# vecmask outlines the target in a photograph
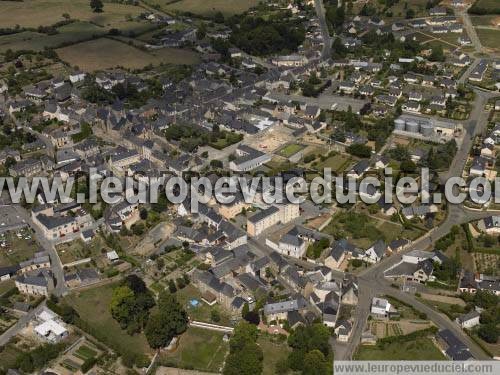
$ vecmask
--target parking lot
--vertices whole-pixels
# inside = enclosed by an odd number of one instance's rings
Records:
[[[26,221],[20,217],[17,211],[14,206],[10,205],[0,205],[0,234],[9,230],[14,230],[22,227],[27,225]]]

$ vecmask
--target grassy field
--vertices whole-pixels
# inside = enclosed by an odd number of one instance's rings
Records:
[[[342,212],[335,215],[329,225],[324,228],[323,232],[332,235],[336,238],[349,238],[352,243],[361,248],[366,249],[378,239],[383,239],[388,243],[399,237],[403,234],[403,229],[401,225],[387,221],[380,220],[376,218],[368,216],[362,213],[352,211],[348,213]],[[407,236],[409,233],[405,233]]]
[[[144,12],[143,8],[136,6],[105,2],[103,13],[94,13],[90,7],[88,0],[25,0],[21,2],[13,1],[0,1],[0,27],[14,27],[18,25],[22,27],[29,27],[48,26],[60,21],[64,20],[63,14],[67,13],[73,19],[77,19],[81,21],[87,21],[105,27],[114,27],[119,23],[125,21],[127,17],[134,17]]]
[[[121,42],[107,38],[101,38],[58,49],[56,51],[59,57],[66,62],[73,66],[77,66],[81,69],[87,71],[93,71],[113,68],[119,66],[130,69],[140,69],[150,64],[157,65],[161,63],[182,64],[193,64],[199,61],[196,53],[187,50],[167,48],[150,52],[142,50]]]
[[[327,158],[323,161],[319,161],[315,167],[320,171],[326,168],[330,168],[334,172],[338,174],[343,173],[352,161],[352,160],[349,156],[342,154],[337,154]]]
[[[200,15],[211,15],[219,11],[226,15],[230,15],[242,13],[254,6],[258,5],[261,0],[230,0],[232,1],[224,0],[182,0],[178,1],[166,0],[145,0],[149,5],[160,6],[162,10],[173,13],[178,12],[188,12]]]
[[[479,25],[488,26],[495,26],[494,21],[500,17],[496,15],[480,15],[482,16],[476,15],[472,15],[474,16],[470,16],[471,21],[474,26],[481,26]]]
[[[481,8],[484,8],[490,10],[497,9],[499,6],[498,0],[479,0],[475,3]]]
[[[191,327],[184,334],[180,336],[179,346],[173,353],[169,353],[162,355],[161,362],[166,365],[175,367],[195,369],[199,371],[220,372],[225,357],[229,347],[227,343],[223,341],[223,333]]]
[[[26,240],[23,238],[18,238],[14,232],[7,232],[4,237],[7,243],[6,247],[0,248],[0,267],[12,265],[29,259],[33,257],[34,253],[38,250],[37,244],[31,239]]]
[[[122,348],[127,352],[133,351],[140,354],[150,354],[151,351],[143,333],[132,336],[128,335],[112,317],[109,310],[109,305],[111,300],[114,284],[109,284],[99,287],[90,289],[77,293],[72,294],[65,297],[65,301],[75,308],[81,317],[96,330],[106,332],[109,341],[114,348]]]
[[[500,30],[486,29],[475,28],[482,45],[493,50],[499,51],[500,49],[498,42],[500,39]]]
[[[304,148],[302,145],[298,144],[289,144],[281,149],[279,152],[280,155],[284,157],[288,158],[295,154]]]
[[[397,342],[386,345],[383,347],[377,346],[360,346],[355,355],[355,360],[446,360],[444,356],[429,338],[417,338],[416,340],[405,342]]]
[[[286,359],[290,351],[290,347],[287,345],[286,341],[282,343],[272,341],[271,338],[265,335],[261,335],[258,339],[258,344],[262,349],[264,354],[263,365],[263,375],[272,375],[276,373],[276,364],[281,360]]]

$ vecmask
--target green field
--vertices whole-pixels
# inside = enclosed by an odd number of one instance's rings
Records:
[[[25,50],[42,51],[45,47],[52,48],[69,43],[76,43],[80,41],[91,39],[94,35],[104,35],[107,31],[103,28],[87,22],[75,22],[58,28],[59,33],[54,35],[48,35],[36,32],[29,31],[25,31],[15,34],[0,36],[0,52],[3,52],[8,49],[17,50]]]
[[[279,151],[279,155],[288,158],[292,156],[304,148],[305,147],[299,144],[290,144],[284,147]]]
[[[141,69],[148,65],[159,65],[160,63],[183,64],[194,64],[198,62],[198,55],[192,51],[179,49],[168,48],[152,51],[145,51],[135,47],[119,41],[107,38],[101,38],[58,49],[56,51],[60,58],[72,66],[76,66],[85,71],[90,71],[102,70],[112,68],[119,66],[129,69]]]
[[[166,0],[146,0],[146,3],[152,6],[159,6],[164,11],[173,13],[178,12],[187,12],[200,15],[211,15],[219,11],[226,15],[230,15],[242,13],[252,7],[256,6],[261,0],[182,0],[178,1]]]
[[[494,15],[474,15],[470,16],[471,21],[474,26],[497,26],[493,24],[494,20],[498,19],[498,16]]]
[[[355,360],[444,360],[446,359],[439,349],[434,344],[429,338],[416,338],[418,339],[406,342],[396,342],[382,346],[377,345],[373,346],[360,346],[355,355]]]
[[[477,7],[483,8],[488,10],[492,10],[497,9],[500,7],[498,0],[477,0],[474,5],[479,6]]]
[[[484,47],[492,49],[498,51],[500,50],[499,42],[500,38],[500,30],[486,29],[476,28],[476,32],[481,42],[481,43]]]
[[[177,349],[173,352],[162,355],[160,362],[167,366],[194,369],[199,371],[216,372],[220,372],[222,366],[229,347],[228,343],[223,341],[223,333],[191,327],[185,333],[180,336],[179,345]]]
[[[378,239],[383,239],[387,243],[401,236],[403,232],[402,226],[392,222],[380,220],[359,212],[351,211],[349,212],[341,212],[334,215],[332,220],[323,230],[324,233],[329,234],[337,238],[349,238],[352,243],[361,248],[366,249]]]
[[[0,249],[0,267],[9,266],[29,259],[33,257],[34,253],[38,250],[38,246],[32,239],[26,240],[23,238],[18,238],[14,232],[8,232],[4,235],[7,242],[7,246]]]
[[[258,339],[258,344],[262,349],[264,354],[263,363],[263,375],[272,375],[276,373],[276,364],[280,361],[286,359],[291,350],[290,349],[286,342],[274,342],[278,340],[271,338],[266,335],[261,335]]]
[[[116,3],[104,2],[104,11],[101,13],[94,13],[90,7],[88,0],[25,0],[23,1],[0,1],[0,27],[14,27],[18,25],[22,27],[29,27],[48,26],[64,20],[63,14],[67,14],[73,19],[77,19],[81,21],[87,21],[105,27],[114,27],[126,20],[127,17],[134,17],[144,12],[144,9],[138,6],[127,5]]]
[[[151,351],[145,337],[142,333],[131,336],[121,329],[119,323],[113,319],[109,310],[109,306],[115,284],[106,285],[71,294],[65,297],[65,301],[75,308],[79,314],[81,318],[91,326],[92,330],[101,332],[106,335],[109,345],[124,352],[133,352],[137,354],[144,354],[149,355]]]
[[[315,168],[321,171],[326,168],[330,168],[334,172],[338,174],[344,172],[351,162],[353,160],[347,155],[341,154],[337,154],[327,158],[323,161],[319,161]]]

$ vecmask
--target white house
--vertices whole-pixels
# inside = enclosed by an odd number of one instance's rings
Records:
[[[473,310],[468,313],[462,315],[455,319],[456,323],[460,325],[461,327],[465,329],[469,329],[477,325],[479,325],[480,321],[480,314],[475,310]]]
[[[395,310],[392,306],[388,300],[382,298],[374,297],[373,297],[371,305],[371,309],[370,312],[378,317],[388,317],[391,313],[395,312]]]

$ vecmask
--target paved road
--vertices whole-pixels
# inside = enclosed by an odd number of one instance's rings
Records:
[[[413,306],[419,311],[426,313],[429,319],[433,321],[440,329],[449,329],[465,343],[469,346],[471,352],[476,359],[485,359],[489,358],[478,345],[473,342],[460,328],[446,317],[420,302],[413,296],[392,288],[389,281],[384,278],[383,271],[389,268],[400,261],[402,255],[394,255],[384,259],[380,262],[363,271],[358,275],[359,287],[359,302],[356,307],[355,322],[350,340],[346,345],[335,345],[337,360],[346,360],[351,359],[360,341],[369,313],[371,300],[373,296],[386,294],[397,298]],[[471,116],[471,120],[466,124],[464,140],[454,159],[446,176],[460,176],[465,166],[467,156],[470,150],[474,136],[483,132],[487,125],[487,114],[484,110],[484,105],[493,94],[475,90],[476,97]],[[435,241],[449,233],[453,226],[479,219],[492,214],[485,211],[475,211],[465,208],[461,205],[453,205],[449,204],[447,217],[443,223],[412,243],[405,252],[417,249],[424,249],[432,245]]]
[[[26,327],[28,323],[32,320],[37,313],[40,312],[45,305],[45,301],[29,312],[21,317],[17,322],[0,336],[0,346],[3,346],[8,343],[10,339],[18,334],[22,329]]]
[[[463,18],[463,24],[468,35],[476,52],[478,53],[482,52],[483,48],[473,25],[467,12],[468,8],[469,7],[459,8],[455,8],[455,12],[456,16]]]
[[[322,36],[324,44],[322,54],[322,58],[327,59],[331,57],[331,50],[332,40],[329,33],[328,26],[326,21],[324,3],[323,5],[323,0],[314,0],[315,8],[317,16],[318,17]]]

